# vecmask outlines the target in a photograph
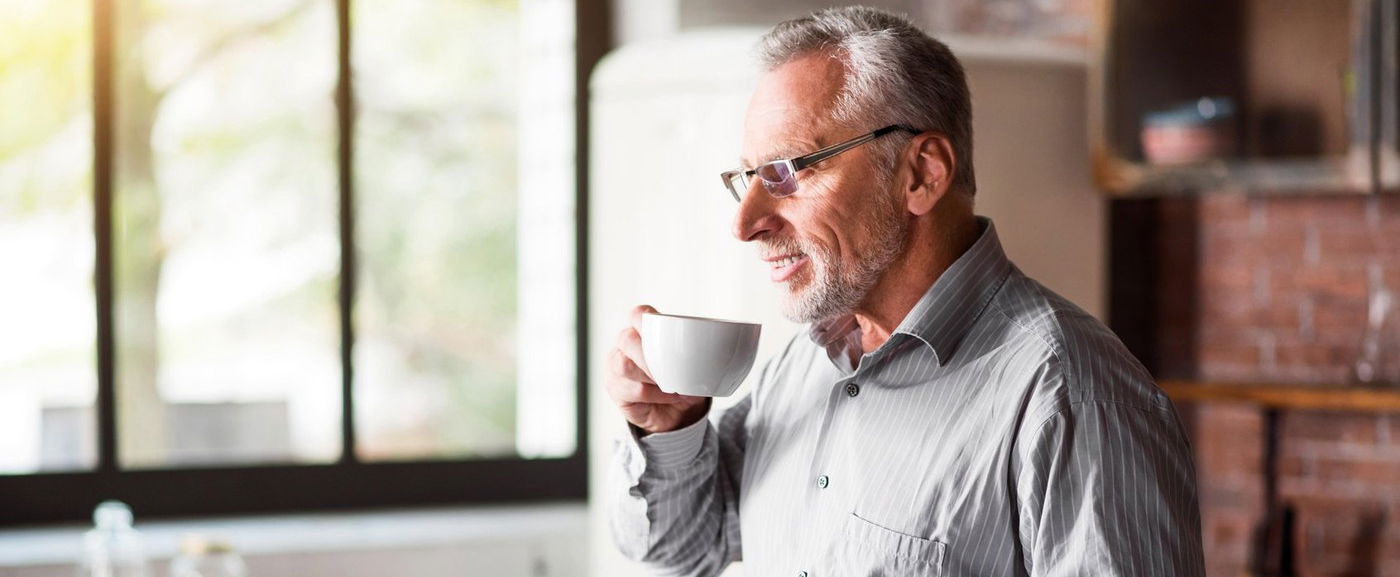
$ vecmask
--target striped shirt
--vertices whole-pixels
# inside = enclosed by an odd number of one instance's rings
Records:
[[[815,324],[765,365],[752,392],[712,422],[708,418],[679,430],[618,440],[609,485],[610,526],[622,554],[667,575],[718,575],[730,562],[742,560],[746,575],[809,577],[841,576],[1204,575],[1192,450],[1172,405],[1142,366],[1107,328],[1076,306],[1025,276],[1006,258],[990,220],[979,219],[983,231],[976,243],[935,282],[883,345],[864,355],[858,328],[851,316]]]

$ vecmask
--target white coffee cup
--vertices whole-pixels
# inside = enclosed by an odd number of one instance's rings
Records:
[[[644,359],[659,388],[666,392],[697,396],[722,397],[732,395],[750,371],[754,362],[761,329],[759,324],[655,313],[643,313],[641,335]]]

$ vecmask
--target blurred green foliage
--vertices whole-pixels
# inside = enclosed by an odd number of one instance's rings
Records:
[[[213,358],[281,366],[315,361],[267,348],[300,337],[310,348],[338,354],[337,252],[316,243],[336,231],[333,4],[324,0],[184,3],[130,0],[118,3],[118,80],[117,279],[119,366],[126,367],[117,386],[140,392],[122,410],[139,411],[175,390],[209,385],[199,382],[168,382],[169,368]],[[356,89],[355,184],[357,302],[354,311],[358,344],[371,345],[376,354],[357,356],[357,394],[387,402],[359,406],[363,455],[378,458],[506,455],[514,450],[516,410],[517,225],[519,5],[515,0],[356,0],[352,16]],[[65,133],[91,140],[91,3],[84,0],[0,0],[0,154],[0,223],[47,209],[76,214],[90,209],[92,186],[90,143],[82,156],[58,163],[40,153]],[[234,269],[244,260],[255,263],[248,274],[208,296],[211,312],[176,324],[169,291],[201,288],[198,276]],[[394,419],[399,397],[434,398],[431,409],[405,422]],[[270,281],[291,255],[319,255],[289,283]],[[323,383],[328,410],[338,411],[338,383]],[[81,351],[53,349],[35,358],[70,359]],[[142,426],[159,434],[157,411],[143,414]],[[155,463],[162,459],[157,441],[145,440]]]

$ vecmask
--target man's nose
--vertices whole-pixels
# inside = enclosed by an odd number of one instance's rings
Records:
[[[771,196],[759,178],[752,178],[747,192],[742,199],[735,217],[732,229],[733,236],[740,241],[747,242],[758,240],[781,229],[782,221],[775,212],[776,204],[779,200]]]

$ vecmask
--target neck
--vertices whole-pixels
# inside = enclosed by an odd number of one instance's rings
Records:
[[[970,214],[937,216],[932,212],[916,219],[911,229],[906,250],[882,275],[854,314],[861,331],[862,351],[867,354],[883,344],[928,290],[947,269],[973,245],[978,237],[977,220]]]

